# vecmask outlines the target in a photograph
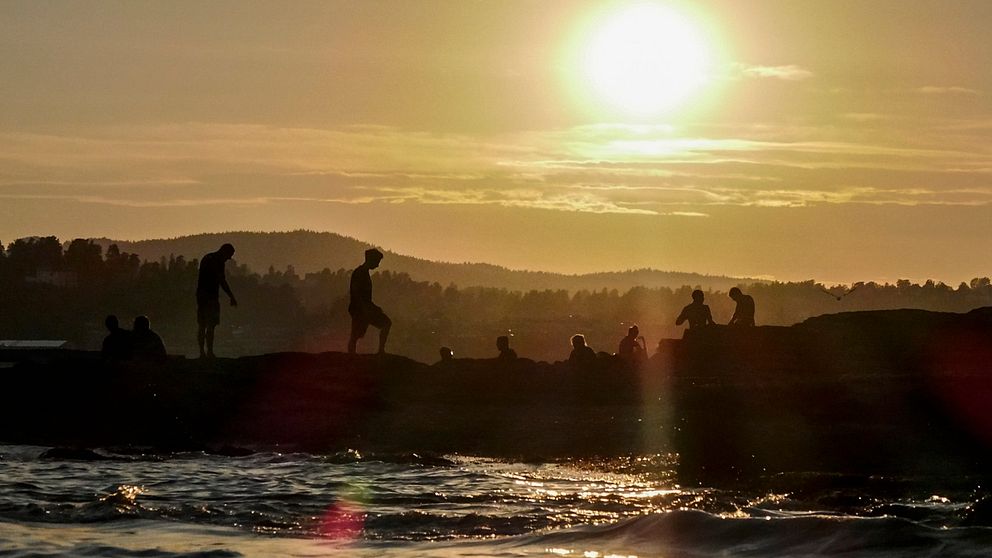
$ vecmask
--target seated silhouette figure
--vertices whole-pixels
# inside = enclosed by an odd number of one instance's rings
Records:
[[[137,316],[134,321],[134,327],[131,335],[132,343],[133,358],[137,360],[156,361],[164,361],[167,357],[166,349],[160,336],[150,329],[150,320],[145,316]]]
[[[617,354],[620,358],[626,361],[635,362],[641,361],[646,355],[646,348],[643,344],[643,338],[639,334],[639,327],[635,324],[630,327],[626,336],[620,341]]]
[[[755,304],[753,298],[749,295],[744,294],[739,288],[735,287],[730,289],[728,296],[736,302],[736,309],[728,325],[746,327],[755,326],[754,314],[755,312]]]
[[[693,291],[691,295],[693,302],[685,306],[676,320],[675,325],[678,326],[688,321],[690,329],[698,329],[715,323],[708,305],[703,304],[704,298],[704,292],[698,289]]]
[[[372,248],[365,251],[365,261],[352,272],[350,283],[350,302],[348,310],[352,318],[352,326],[348,346],[348,352],[354,354],[357,349],[357,343],[365,334],[370,324],[380,329],[378,353],[385,353],[385,347],[392,323],[390,319],[381,308],[373,303],[372,296],[372,283],[370,271],[377,268],[384,256],[381,251]]]
[[[573,366],[580,367],[586,367],[595,364],[597,358],[594,350],[590,347],[586,345],[586,341],[584,335],[580,334],[574,334],[571,339],[571,344],[573,348],[568,359],[568,363]]]
[[[132,337],[130,332],[120,327],[117,315],[108,315],[105,319],[105,325],[109,333],[104,339],[102,344],[101,355],[103,359],[116,361],[131,359],[132,349]]]
[[[443,345],[439,350],[440,362],[447,362],[452,361],[454,356],[452,349]]]
[[[509,336],[499,336],[496,340],[496,347],[500,354],[496,357],[498,361],[512,361],[518,358],[516,351],[509,346]]]

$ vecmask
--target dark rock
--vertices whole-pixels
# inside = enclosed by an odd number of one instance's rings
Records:
[[[885,473],[984,474],[989,468],[992,444],[992,309],[981,309],[962,315],[911,310],[847,313],[814,318],[792,327],[733,328],[717,326],[659,344],[659,351],[638,369],[607,358],[588,370],[575,370],[562,363],[458,359],[433,367],[394,355],[278,353],[230,359],[173,360],[154,364],[108,364],[85,353],[25,360],[7,370],[0,382],[0,442],[73,447],[139,447],[161,452],[218,448],[222,455],[240,456],[255,451],[309,451],[344,456],[436,456],[450,453],[475,454],[526,460],[678,453],[680,481],[688,483],[757,478],[779,472],[828,471],[844,474]]]

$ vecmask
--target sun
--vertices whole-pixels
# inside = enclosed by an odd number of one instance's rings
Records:
[[[707,80],[711,56],[703,37],[690,21],[679,13],[659,4],[645,3],[632,6],[605,16],[605,21],[595,27],[583,48],[582,65],[584,81],[601,99],[622,112],[637,116],[651,116],[666,113],[677,107],[699,89]]]

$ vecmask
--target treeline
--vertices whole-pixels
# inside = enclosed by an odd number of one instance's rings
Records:
[[[527,292],[478,287],[460,288],[435,282],[414,281],[406,273],[391,273],[385,260],[383,270],[374,275],[375,300],[394,320],[389,351],[433,363],[440,345],[451,347],[458,358],[495,356],[495,337],[511,334],[511,344],[520,355],[542,360],[563,360],[569,352],[568,337],[583,332],[594,349],[612,352],[630,324],[637,323],[651,345],[661,338],[681,336],[673,321],[683,306],[689,302],[693,285],[676,289],[636,287],[622,292],[615,290],[534,290]],[[0,251],[0,339],[67,339],[80,348],[97,348],[104,334],[102,323],[105,314],[116,313],[126,326],[136,315],[147,314],[172,353],[195,355],[195,289],[198,261],[177,256],[146,262],[111,245],[106,250],[90,240],[78,239],[64,244],[54,237],[19,239]],[[233,262],[228,264],[228,279],[240,303],[238,308],[223,308],[217,343],[218,354],[229,356],[287,350],[344,350],[350,325],[347,309],[350,269],[298,275],[291,266],[283,270],[270,269],[261,274]],[[758,325],[789,325],[817,315],[843,311],[906,308],[961,312],[992,304],[992,282],[985,276],[953,287],[938,282],[881,284],[871,282],[830,288],[813,281],[739,285],[756,300]],[[706,299],[717,322],[726,322],[733,313],[733,302],[721,291],[706,291]],[[374,344],[376,332],[370,331],[366,351]]]

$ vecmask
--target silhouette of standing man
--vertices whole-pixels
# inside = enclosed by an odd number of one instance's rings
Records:
[[[219,291],[221,287],[229,297],[231,306],[236,308],[237,302],[226,280],[225,271],[225,264],[227,260],[231,259],[235,252],[233,245],[225,242],[218,251],[207,254],[200,260],[196,295],[198,327],[198,341],[200,357],[214,358],[214,334],[215,328],[220,322],[220,312]],[[203,347],[206,343],[206,353]]]
[[[370,324],[380,329],[378,353],[385,353],[385,346],[391,326],[391,320],[372,300],[372,283],[369,271],[378,267],[383,257],[383,253],[373,248],[365,251],[365,262],[356,268],[351,275],[349,313],[352,318],[352,324],[351,333],[348,345],[348,352],[355,354],[358,340],[364,337]]]
[[[739,326],[755,326],[754,316],[755,310],[755,304],[753,298],[749,295],[743,294],[739,288],[733,286],[728,294],[736,303],[736,309],[728,325]]]

